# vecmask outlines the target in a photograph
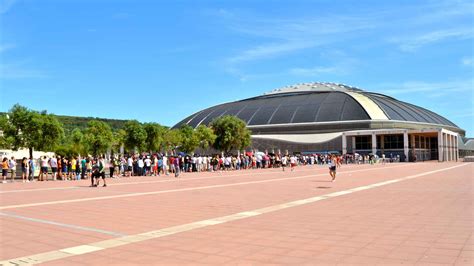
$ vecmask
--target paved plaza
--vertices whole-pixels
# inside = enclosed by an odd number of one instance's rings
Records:
[[[336,182],[332,183],[326,167],[315,166],[299,167],[293,172],[274,169],[211,173],[182,174],[178,180],[172,176],[108,179],[108,187],[89,188],[89,180],[76,182],[66,181],[2,184],[0,194],[0,264],[5,265],[86,265],[227,264],[257,265],[262,264],[324,265],[399,265],[473,265],[474,251],[473,193],[474,163],[442,163],[428,162],[378,165],[344,165],[339,169]]]

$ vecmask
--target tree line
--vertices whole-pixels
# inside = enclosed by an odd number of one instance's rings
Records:
[[[117,154],[122,150],[127,153],[154,152],[178,152],[192,153],[198,148],[205,150],[210,148],[227,153],[237,149],[241,150],[251,146],[251,135],[244,121],[234,116],[223,116],[212,121],[209,126],[200,125],[196,129],[186,124],[177,129],[172,129],[157,123],[141,123],[135,120],[126,121],[122,129],[113,129],[108,123],[98,120],[89,121],[86,128],[76,128],[69,132],[65,132],[64,126],[55,115],[49,114],[45,111],[39,112],[17,104],[12,107],[8,113],[0,115],[0,148],[16,150],[23,148],[29,149],[31,158],[34,150],[51,151],[63,156],[91,155],[95,156],[111,152]]]

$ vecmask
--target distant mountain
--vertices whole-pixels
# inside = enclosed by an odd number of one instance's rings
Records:
[[[66,134],[71,132],[75,129],[78,128],[82,130],[83,130],[88,127],[87,126],[88,122],[92,120],[97,120],[102,121],[110,125],[113,131],[116,131],[123,128],[125,124],[128,120],[107,119],[103,118],[86,117],[66,116],[59,115],[55,115],[58,119],[64,126],[64,129]]]
[[[58,115],[54,115],[64,126],[64,130],[66,134],[71,133],[74,129],[78,128],[82,130],[83,130],[88,127],[87,126],[88,122],[92,120],[97,120],[102,121],[110,125],[113,131],[116,131],[123,128],[125,124],[128,120],[108,119],[103,118],[85,117],[70,116]],[[0,111],[0,115],[4,115],[5,113]]]

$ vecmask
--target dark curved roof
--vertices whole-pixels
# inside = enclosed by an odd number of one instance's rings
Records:
[[[380,94],[372,93],[364,93],[362,94],[366,95],[376,103],[385,113],[389,119],[394,120],[407,121],[427,123],[434,124],[446,125],[456,127],[458,126],[447,119],[433,112],[421,107],[394,99],[394,98]]]
[[[264,95],[239,101],[218,105],[205,109],[190,116],[173,127],[177,128],[184,124],[196,127],[202,124],[209,125],[214,119],[224,115],[234,115],[245,121],[250,126],[327,122],[372,120],[375,108],[378,119],[405,121],[445,125],[458,128],[455,124],[435,113],[420,107],[380,94],[366,92],[359,89],[340,84],[328,83],[305,83],[278,89]]]

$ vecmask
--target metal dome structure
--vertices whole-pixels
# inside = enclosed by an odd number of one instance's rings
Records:
[[[198,112],[188,117],[177,124],[175,128],[185,124],[196,127],[202,124],[208,125],[215,119],[224,115],[234,115],[245,121],[250,128],[278,126],[293,126],[333,122],[366,122],[373,121],[386,122],[390,121],[419,123],[445,126],[455,131],[464,132],[449,120],[429,110],[381,94],[366,92],[360,89],[342,84],[316,82],[299,84],[274,90],[261,96],[223,104],[211,107]]]
[[[195,113],[176,124],[173,128],[178,128],[185,124],[195,128],[202,124],[209,125],[214,119],[226,115],[236,116],[245,121],[252,132],[254,148],[263,149],[283,149],[293,151],[316,151],[331,150],[343,152],[348,150],[363,152],[362,146],[355,141],[360,134],[380,135],[370,141],[371,148],[365,150],[373,153],[377,153],[377,141],[384,143],[382,135],[392,134],[405,136],[403,142],[405,146],[418,145],[427,150],[427,146],[439,145],[442,141],[428,139],[441,130],[444,134],[464,136],[466,132],[444,117],[424,108],[378,93],[368,92],[356,87],[335,83],[312,82],[293,85],[277,89],[259,96],[214,106]],[[406,140],[408,131],[419,136],[424,136],[422,140],[428,143],[423,145],[415,138]],[[353,139],[352,144],[346,144],[344,139],[347,134]],[[401,147],[403,154],[408,157],[407,147]],[[401,143],[393,146],[400,150]],[[432,155],[425,158],[441,157]],[[384,146],[380,150],[384,151]]]

